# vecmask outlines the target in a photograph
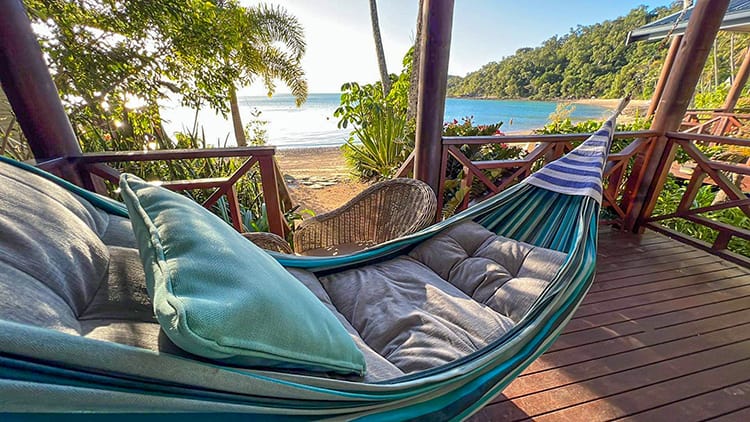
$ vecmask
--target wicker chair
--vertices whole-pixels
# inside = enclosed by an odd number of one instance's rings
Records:
[[[253,242],[256,246],[270,251],[283,253],[286,254],[293,254],[293,251],[288,242],[276,234],[264,232],[250,232],[248,233],[243,233],[243,236]]]
[[[294,252],[301,255],[320,256],[331,256],[351,253],[418,231],[433,222],[436,214],[436,197],[431,188],[419,180],[404,178],[397,178],[378,183],[368,188],[341,207],[330,212],[305,220],[293,233]],[[289,245],[279,237],[274,235],[277,239],[265,249],[286,253],[292,252],[279,249],[280,242]],[[255,232],[246,236],[260,246],[266,247],[255,241],[265,242]]]

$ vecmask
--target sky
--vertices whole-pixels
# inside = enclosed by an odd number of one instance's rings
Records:
[[[643,4],[651,8],[669,5],[673,0],[504,0],[455,0],[449,74],[463,76],[489,62],[497,61],[523,47],[535,47],[554,35],[562,35],[578,25],[588,25],[627,14],[631,9]],[[305,31],[307,50],[302,63],[308,80],[310,93],[338,93],[342,84],[348,81],[368,83],[378,80],[379,76],[370,19],[368,0],[264,0],[282,6],[298,18]],[[414,42],[418,0],[378,0],[378,11],[387,65],[389,73],[400,73],[403,56]],[[240,90],[243,95],[263,95],[266,91],[258,84]],[[281,83],[276,93],[289,92]],[[257,0],[242,0],[242,4],[257,4]]]

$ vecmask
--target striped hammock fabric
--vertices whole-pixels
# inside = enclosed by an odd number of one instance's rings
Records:
[[[408,248],[459,222],[472,219],[497,234],[568,254],[566,262],[524,318],[505,335],[484,349],[440,367],[374,384],[279,372],[239,369],[157,353],[149,350],[91,340],[54,331],[0,320],[0,408],[7,410],[131,412],[135,411],[224,412],[243,413],[265,418],[396,420],[427,418],[435,420],[461,419],[469,416],[495,397],[525,368],[550,346],[563,329],[592,283],[595,269],[598,218],[602,188],[601,177],[615,125],[616,113],[600,130],[568,155],[550,164],[524,181],[465,211],[417,233],[353,255],[320,258],[273,255],[282,265],[315,270],[349,268],[402,254]],[[111,213],[124,215],[122,204],[89,193],[31,167],[34,172],[45,175]]]

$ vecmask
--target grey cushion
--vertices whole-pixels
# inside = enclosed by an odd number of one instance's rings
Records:
[[[300,269],[293,268],[288,270],[292,275],[303,283],[334,315],[344,327],[364,356],[367,370],[364,377],[365,381],[370,382],[395,378],[404,374],[401,370],[376,352],[366,344],[357,331],[343,315],[338,310],[333,304],[329,296],[321,284],[319,279],[311,272]]]
[[[497,339],[522,318],[555,275],[566,258],[564,254],[498,236],[473,222],[466,222],[452,227],[414,248],[408,256],[322,277],[321,281],[336,308],[348,319],[367,344],[406,373],[432,368],[450,362],[480,349]]]
[[[107,248],[96,233],[98,219],[73,195],[54,184],[22,170],[4,164],[0,173],[0,207],[4,216],[0,220],[0,264],[3,268],[0,277],[9,277],[9,269],[16,269],[47,287],[66,303],[76,316],[80,315],[94,295],[102,280],[106,277],[109,258]]]
[[[427,266],[409,257],[403,257],[323,277],[321,280],[336,307],[351,323],[368,345],[407,374],[439,366],[476,351],[498,338],[512,326],[512,321],[477,302],[440,277]]]
[[[426,265],[443,278],[477,301],[518,322],[555,275],[566,259],[566,255],[560,252],[538,247],[496,235],[475,222],[466,222],[454,226],[437,236],[421,244],[411,252],[410,256]]]

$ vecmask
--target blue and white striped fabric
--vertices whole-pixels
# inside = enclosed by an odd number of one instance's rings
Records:
[[[600,204],[602,200],[602,172],[607,159],[609,150],[613,139],[614,125],[612,117],[602,125],[602,127],[579,146],[568,154],[555,161],[550,163],[526,179],[525,183],[552,191],[569,195],[588,196],[594,199]]]

